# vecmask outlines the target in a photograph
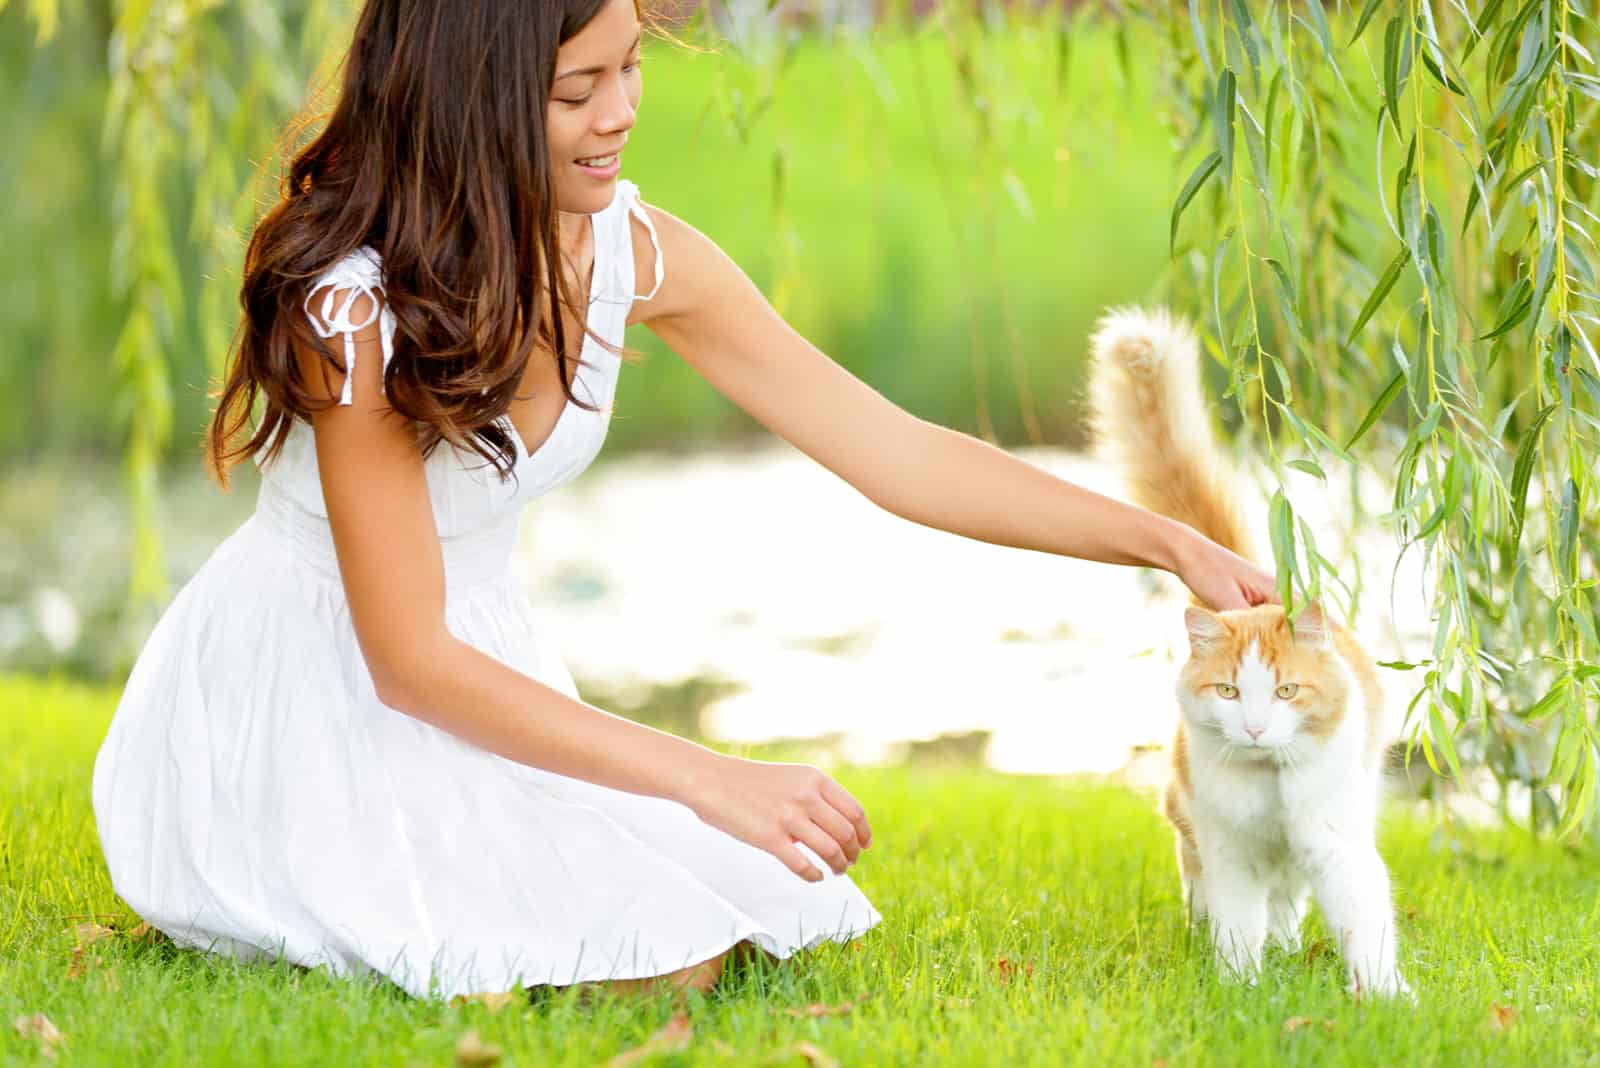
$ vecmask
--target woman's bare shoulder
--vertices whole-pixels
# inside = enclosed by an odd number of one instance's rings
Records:
[[[704,301],[736,279],[744,279],[743,273],[713,240],[687,221],[659,206],[640,199],[640,208],[650,219],[649,227],[636,215],[629,215],[632,231],[637,296],[628,319],[629,325],[689,314],[702,305]],[[641,299],[654,286],[657,248],[661,255],[662,275],[660,287],[649,300]]]

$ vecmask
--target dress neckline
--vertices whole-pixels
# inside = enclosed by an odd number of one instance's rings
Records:
[[[595,319],[598,294],[595,287],[602,277],[601,268],[602,245],[598,217],[616,204],[615,196],[612,203],[601,212],[588,214],[593,252],[586,295],[584,332],[579,349],[577,366],[573,369],[571,385],[574,391],[588,365],[584,362],[586,353],[590,346],[590,332],[597,330]],[[516,426],[509,410],[501,418],[522,459],[529,459],[552,442],[575,407],[573,398],[569,396],[564,401],[556,418],[536,449],[530,450],[526,439]]]

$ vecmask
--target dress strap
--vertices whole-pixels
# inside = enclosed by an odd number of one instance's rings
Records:
[[[351,405],[355,360],[354,334],[378,319],[384,375],[393,356],[393,339],[396,321],[387,303],[379,299],[383,291],[378,253],[364,245],[325,272],[309,290],[303,305],[308,318],[319,337],[327,340],[341,333],[344,339],[345,375],[340,401],[341,405]],[[372,301],[372,310],[360,323],[351,319],[356,300],[364,294]],[[324,291],[320,312],[314,312],[311,307],[312,298]]]
[[[655,296],[664,278],[663,257],[659,238],[652,220],[641,204],[637,185],[630,180],[624,179],[618,182],[618,195],[627,206],[627,212],[642,222],[650,236],[654,250],[654,285],[648,294],[632,294],[633,300],[649,300]],[[625,239],[622,251],[631,256],[632,249],[631,236],[632,232],[625,215],[622,221]]]

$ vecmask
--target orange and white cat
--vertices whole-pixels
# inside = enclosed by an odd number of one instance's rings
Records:
[[[1384,745],[1382,694],[1375,666],[1350,632],[1307,605],[1291,628],[1280,605],[1219,612],[1192,605],[1185,613],[1192,654],[1180,671],[1177,692],[1180,715],[1162,810],[1175,830],[1180,874],[1191,918],[1208,927],[1219,962],[1230,975],[1254,981],[1266,939],[1297,950],[1308,893],[1313,893],[1337,940],[1353,993],[1372,995],[1410,994],[1398,967],[1395,923],[1388,874],[1374,842]],[[1187,324],[1164,313],[1118,308],[1101,320],[1092,341],[1091,406],[1098,450],[1121,470],[1137,503],[1190,525],[1241,556],[1253,555],[1225,464],[1216,449],[1200,387],[1197,340]]]

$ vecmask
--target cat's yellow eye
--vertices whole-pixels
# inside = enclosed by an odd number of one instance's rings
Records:
[[[1225,683],[1218,683],[1216,686],[1216,691],[1221,698],[1229,700],[1235,699],[1239,696],[1239,692],[1237,688],[1231,684]]]
[[[1281,700],[1290,700],[1295,696],[1298,690],[1298,684],[1291,683],[1278,686],[1275,692],[1276,697]]]

